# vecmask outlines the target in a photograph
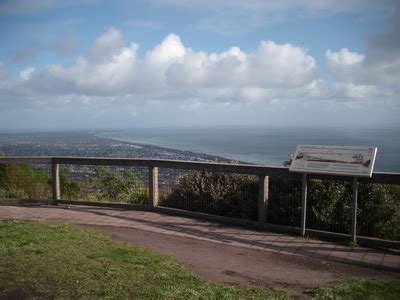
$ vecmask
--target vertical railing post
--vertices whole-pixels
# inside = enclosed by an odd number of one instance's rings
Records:
[[[159,198],[158,181],[158,167],[151,165],[149,168],[149,189],[150,203],[151,207],[157,207],[158,205]]]
[[[301,212],[301,236],[305,236],[306,226],[306,222],[307,202],[307,192],[308,186],[307,173],[304,173],[302,179],[302,193]]]
[[[57,205],[57,202],[60,198],[60,179],[59,168],[59,164],[52,162],[51,166],[52,184],[52,193],[53,199],[52,203],[53,205]]]
[[[258,221],[261,223],[266,223],[267,221],[267,214],[269,195],[269,177],[267,176],[259,176],[259,193],[258,214]]]
[[[357,205],[358,199],[358,179],[359,178],[355,177],[353,179],[353,186],[352,201],[353,199],[352,208],[352,216],[351,235],[351,241],[354,243],[356,243],[357,220],[357,209],[358,203]]]

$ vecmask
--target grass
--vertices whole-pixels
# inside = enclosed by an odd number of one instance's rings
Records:
[[[106,233],[65,223],[50,222],[16,221],[0,221],[0,298],[118,298],[187,299],[289,299],[285,292],[256,288],[237,288],[221,284],[211,283],[199,278],[186,270],[182,264],[173,258],[158,254],[146,248],[130,246],[120,242],[112,241]]]
[[[285,292],[258,288],[237,288],[226,285],[207,282],[187,271],[181,263],[174,259],[154,252],[146,248],[133,246],[111,240],[107,233],[66,223],[2,220],[0,224],[0,298],[122,298],[181,299],[288,299],[289,297]],[[351,279],[330,287],[322,287],[314,289],[309,293],[316,299],[400,299],[400,283],[391,281]]]
[[[321,287],[313,290],[311,293],[315,298],[320,299],[351,299],[370,300],[391,299],[396,300],[400,299],[400,282],[391,282],[380,280],[351,279],[342,282],[334,286],[330,287]]]

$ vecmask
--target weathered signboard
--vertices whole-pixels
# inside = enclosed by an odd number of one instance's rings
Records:
[[[372,175],[374,165],[377,151],[376,147],[337,146],[321,145],[298,145],[289,170],[295,172],[309,173],[326,174],[340,175],[362,177],[371,177]]]

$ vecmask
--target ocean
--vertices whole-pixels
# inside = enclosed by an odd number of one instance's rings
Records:
[[[157,128],[102,131],[95,135],[99,137],[140,144],[147,144],[174,149],[208,154],[251,163],[273,166],[281,166],[283,161],[287,159],[289,154],[294,152],[298,144],[327,145],[368,146],[377,146],[378,150],[374,171],[400,172],[400,128],[362,128],[358,129],[350,128],[276,128],[254,127],[192,127],[190,128]]]

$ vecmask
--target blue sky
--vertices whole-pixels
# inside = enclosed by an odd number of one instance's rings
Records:
[[[398,126],[400,83],[400,11],[397,1],[352,0],[348,1],[318,0],[245,1],[195,0],[108,1],[104,0],[66,1],[40,0],[1,0],[0,8],[0,130],[44,129],[115,128],[171,126],[244,125],[280,126]]]

